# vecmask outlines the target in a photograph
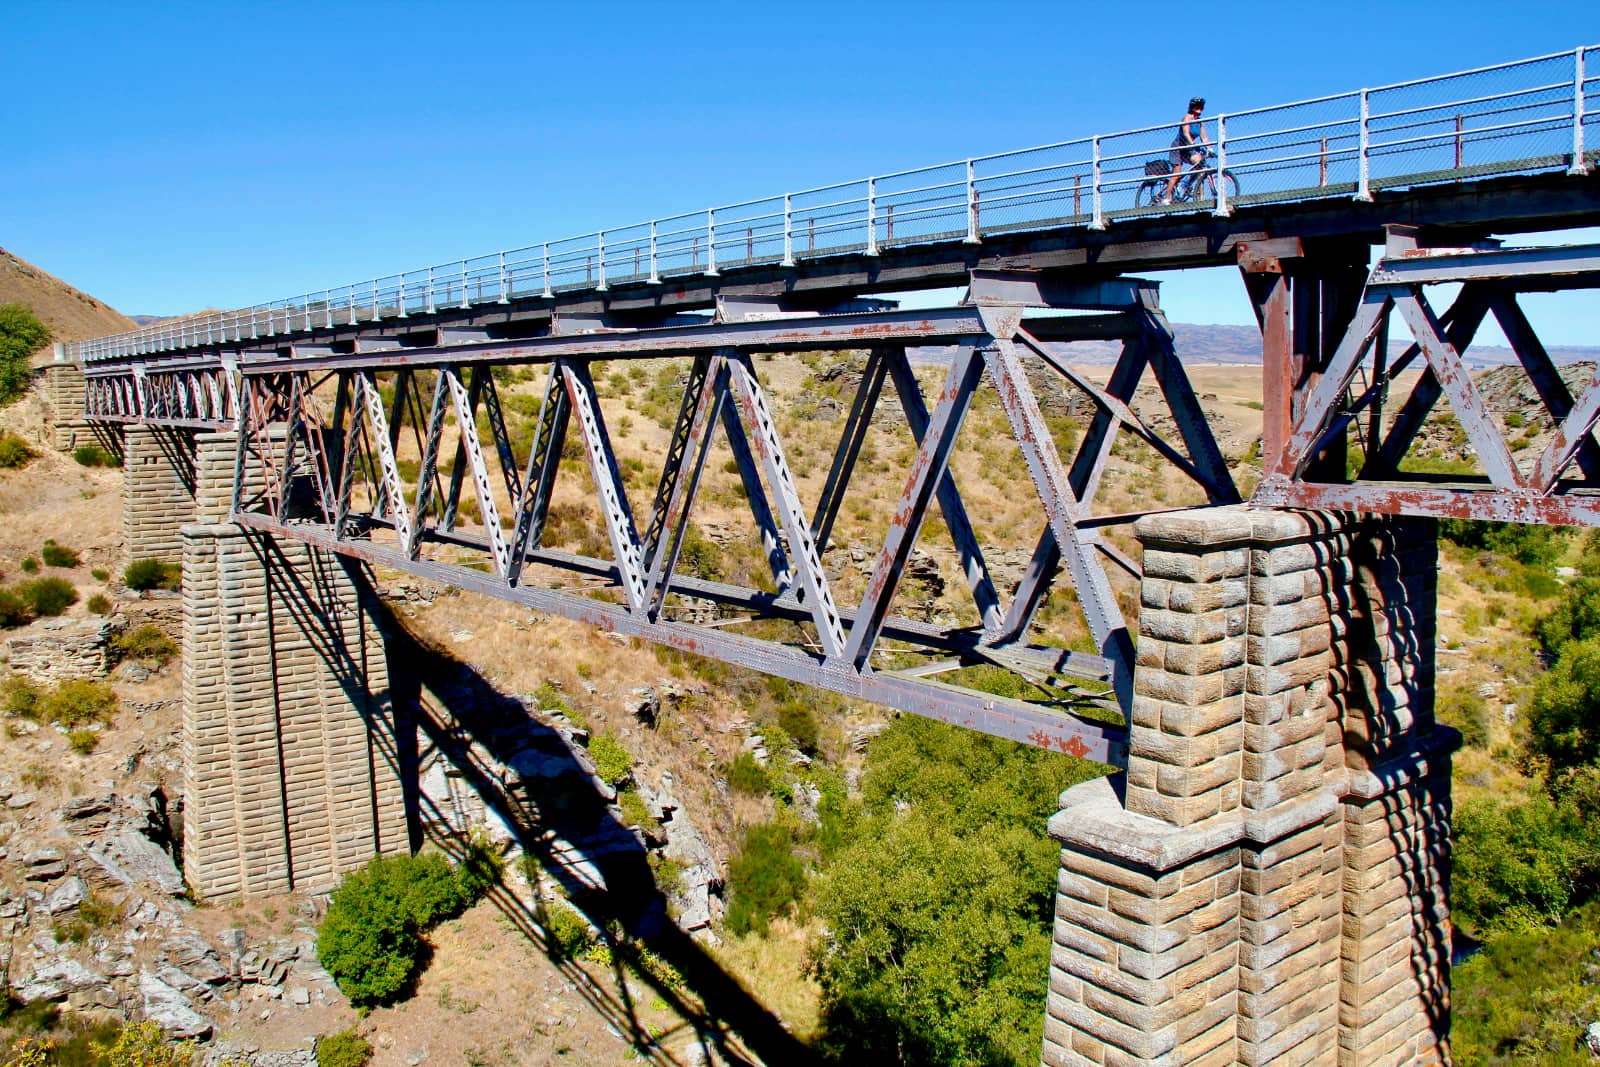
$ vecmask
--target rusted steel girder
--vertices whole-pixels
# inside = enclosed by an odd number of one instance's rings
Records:
[[[1117,763],[1125,750],[1122,729],[1075,713],[1092,705],[1125,710],[1131,698],[1131,641],[1106,567],[1138,569],[1101,538],[1104,525],[1131,522],[1138,515],[1096,515],[1094,498],[1117,432],[1128,428],[1200,485],[1213,503],[1238,497],[1181,366],[1150,283],[1123,279],[1083,285],[1007,271],[973,276],[968,302],[944,310],[756,319],[771,308],[723,307],[716,322],[684,327],[444,344],[401,352],[308,353],[304,359],[240,358],[240,481],[248,458],[270,491],[239,503],[235,518],[250,526],[680,648],[1046,747]],[[997,589],[948,462],[961,446],[962,417],[985,382],[994,385],[1033,478],[1043,535],[1026,577],[1015,591]],[[802,500],[751,352],[868,349],[865,375],[843,424],[821,499],[810,510]],[[825,551],[883,390],[895,392],[916,450],[858,607],[840,608]],[[688,375],[648,516],[636,523],[593,364],[663,355],[684,356]],[[679,559],[709,449],[720,429],[774,581],[767,590],[679,572]],[[935,504],[956,549],[978,625],[916,623],[895,611],[906,563]],[[553,551],[541,542],[569,431],[586,466],[610,556]],[[1028,361],[1086,395],[1100,414],[1070,463],[1062,457],[1024,370]],[[499,416],[491,372],[503,361],[544,367],[549,378],[531,442],[517,445]],[[1098,655],[1038,643],[1033,614],[1064,573],[1079,593]],[[1108,389],[1096,388],[1041,338],[1121,337],[1131,355]],[[936,682],[935,674],[979,663],[999,666],[1050,687],[1059,697],[1036,704]],[[1181,438],[1168,442],[1128,406],[1145,368],[1153,370]],[[946,379],[931,412],[905,350],[932,345]],[[673,618],[691,600],[748,613],[707,623]],[[1090,311],[1069,321],[1043,319],[1036,336],[1022,324],[1030,307]],[[437,462],[453,435],[461,473],[440,484]],[[469,479],[477,499],[475,523],[461,525],[458,499]],[[416,446],[417,476],[402,478],[401,442]],[[495,441],[483,446],[480,422]],[[552,573],[566,588],[547,588]]]
[[[1347,310],[1322,323],[1324,341],[1313,363],[1287,339],[1286,320],[1298,326],[1298,306],[1289,316],[1285,294],[1305,276],[1325,278],[1328,266],[1302,248],[1281,248],[1240,260],[1262,321],[1269,416],[1263,438],[1264,474],[1252,500],[1263,505],[1362,510],[1371,512],[1587,526],[1600,524],[1600,446],[1593,433],[1600,416],[1600,374],[1574,399],[1518,303],[1518,294],[1600,287],[1600,246],[1502,249],[1490,244],[1467,248],[1428,248],[1410,228],[1394,227],[1386,251]],[[1549,442],[1530,461],[1519,462],[1498,415],[1489,409],[1461,358],[1483,321],[1490,314],[1500,323],[1553,428]],[[1475,455],[1481,474],[1433,475],[1405,470],[1428,415],[1445,399]],[[1394,416],[1385,416],[1384,402],[1399,376],[1421,360],[1422,372]],[[1436,314],[1426,290],[1440,284],[1461,286],[1451,308]],[[1396,357],[1389,353],[1389,334],[1396,322],[1414,341]],[[1353,444],[1364,454],[1353,478],[1346,475],[1345,449]]]

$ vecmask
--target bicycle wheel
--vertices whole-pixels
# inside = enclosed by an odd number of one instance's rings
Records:
[[[1158,180],[1147,180],[1137,187],[1135,197],[1135,208],[1144,208],[1155,206],[1159,201],[1164,183]]]
[[[1237,180],[1231,172],[1221,171],[1221,179],[1226,196],[1230,203],[1239,196],[1239,188]],[[1206,174],[1205,187],[1205,194],[1207,199],[1213,201],[1217,200],[1217,172],[1213,171]]]

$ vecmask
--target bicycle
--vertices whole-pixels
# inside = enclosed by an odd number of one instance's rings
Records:
[[[1219,176],[1229,202],[1239,196],[1239,183],[1232,172],[1207,165],[1196,168],[1186,168],[1186,173],[1173,189],[1171,204],[1196,204],[1216,201]],[[1135,208],[1164,206],[1162,200],[1172,172],[1172,165],[1169,159],[1147,160],[1144,166],[1146,178],[1138,187],[1135,196]],[[1207,151],[1207,164],[1215,158],[1215,153]]]

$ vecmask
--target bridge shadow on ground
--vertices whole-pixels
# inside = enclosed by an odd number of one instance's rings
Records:
[[[561,885],[569,900],[600,931],[610,954],[613,983],[603,983],[562,953],[549,934],[544,901],[527,902],[502,885],[488,898],[520,933],[544,953],[599,1016],[626,1037],[649,1063],[678,1064],[666,1047],[701,1048],[710,1061],[741,1065],[820,1063],[822,1058],[793,1035],[700,945],[671,920],[644,847],[618,817],[559,732],[530,713],[523,703],[500,692],[472,668],[408,629],[391,612],[383,611],[402,772],[414,848],[428,838],[448,851],[459,852],[462,843],[446,829],[448,813],[431,810],[420,784],[420,748],[430,744],[512,832],[520,848]],[[628,980],[629,970],[694,1031],[687,1041],[680,1030],[652,1035],[642,1020]],[[641,947],[671,968],[670,972],[642,956]]]

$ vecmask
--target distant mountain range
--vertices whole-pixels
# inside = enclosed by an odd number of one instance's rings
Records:
[[[1185,363],[1261,365],[1261,334],[1255,327],[1214,324],[1175,323],[1175,348]],[[1090,365],[1111,365],[1121,349],[1117,341],[1074,342],[1063,350],[1072,362]],[[1468,348],[1464,360],[1470,370],[1480,370],[1516,363],[1515,353],[1507,347],[1476,345]],[[1600,360],[1600,346],[1552,346],[1548,350],[1552,360],[1559,364]],[[1389,350],[1398,356],[1411,342],[1408,334],[1403,340],[1392,337]]]

